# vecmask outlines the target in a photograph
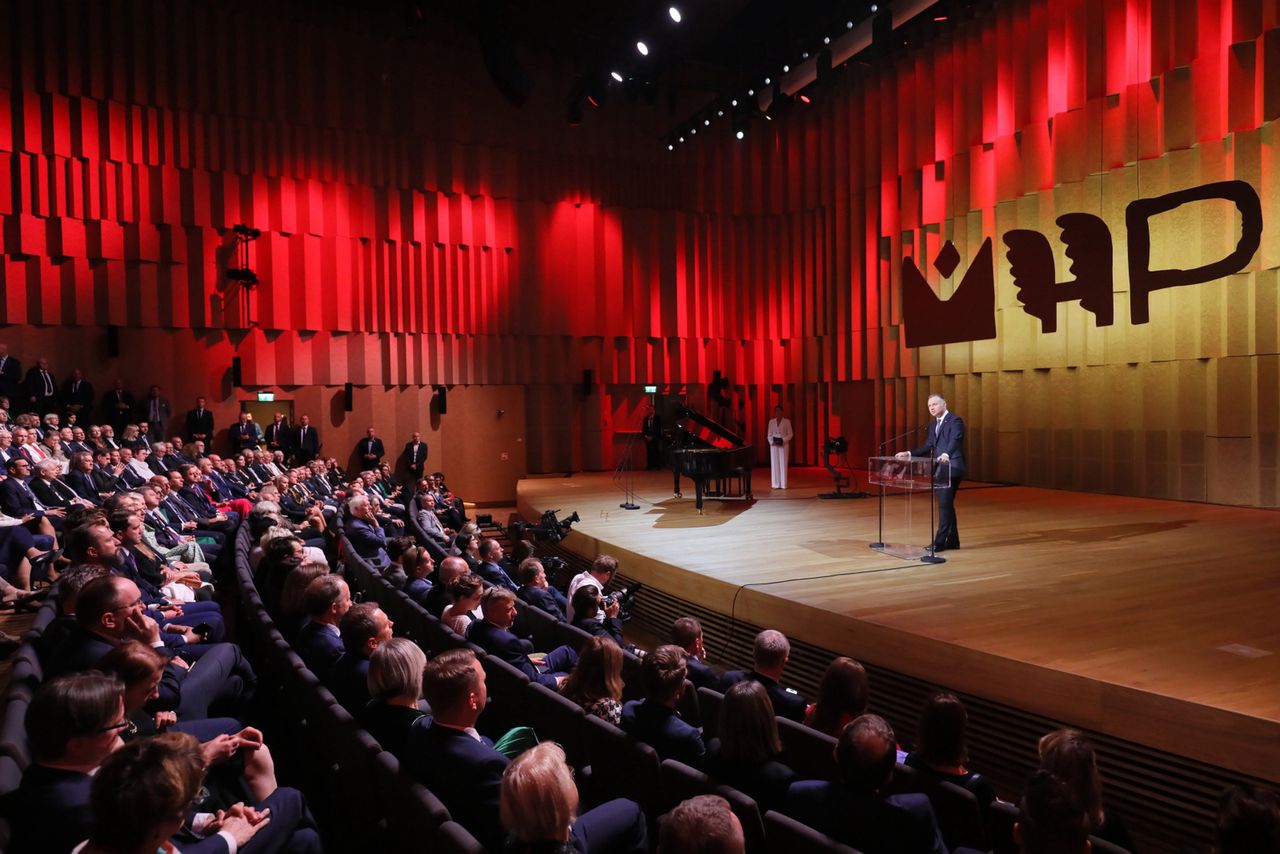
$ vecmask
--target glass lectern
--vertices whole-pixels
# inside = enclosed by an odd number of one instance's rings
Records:
[[[934,490],[951,486],[950,462],[940,462],[927,457],[874,456],[868,459],[869,484],[879,486],[879,540],[871,544],[871,548],[899,558],[934,563],[946,561],[932,552],[932,544],[935,531],[934,504]],[[924,532],[919,529],[927,522],[928,528]]]

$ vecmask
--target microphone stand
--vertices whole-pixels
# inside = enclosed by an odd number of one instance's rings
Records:
[[[885,549],[883,538],[883,515],[885,488],[882,479],[878,504],[878,541],[869,546],[873,549]],[[922,429],[922,425],[904,432],[881,443],[879,448],[882,457],[884,450],[890,443],[895,443],[902,439],[916,434]]]

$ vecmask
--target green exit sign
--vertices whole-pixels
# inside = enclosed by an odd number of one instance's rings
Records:
[[[272,402],[275,400],[275,396],[274,392],[257,392],[257,400],[260,402]]]
[[[643,387],[644,393],[648,394],[652,394],[657,393],[658,389],[656,385],[647,385]]]

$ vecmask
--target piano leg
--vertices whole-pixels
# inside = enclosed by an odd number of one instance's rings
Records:
[[[696,507],[698,515],[703,515],[704,487],[704,482],[702,479],[698,479],[695,483],[696,495]]]
[[[677,499],[682,498],[682,495],[680,487],[680,473],[678,468],[673,468],[673,497]]]

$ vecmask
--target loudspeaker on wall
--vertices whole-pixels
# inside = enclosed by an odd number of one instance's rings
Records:
[[[232,386],[237,387],[242,386],[242,370],[240,357],[232,357],[231,370]]]
[[[344,384],[343,391],[343,409],[345,412],[349,412],[353,411],[353,384],[349,382]]]
[[[436,387],[436,390],[438,402],[438,411],[440,415],[447,414],[447,390],[446,386],[441,385]]]
[[[108,326],[106,329],[106,346],[108,358],[118,358],[120,354],[120,344],[119,327],[115,326]]]
[[[582,377],[581,389],[583,396],[588,396],[591,394],[593,386],[593,369],[584,369]]]

